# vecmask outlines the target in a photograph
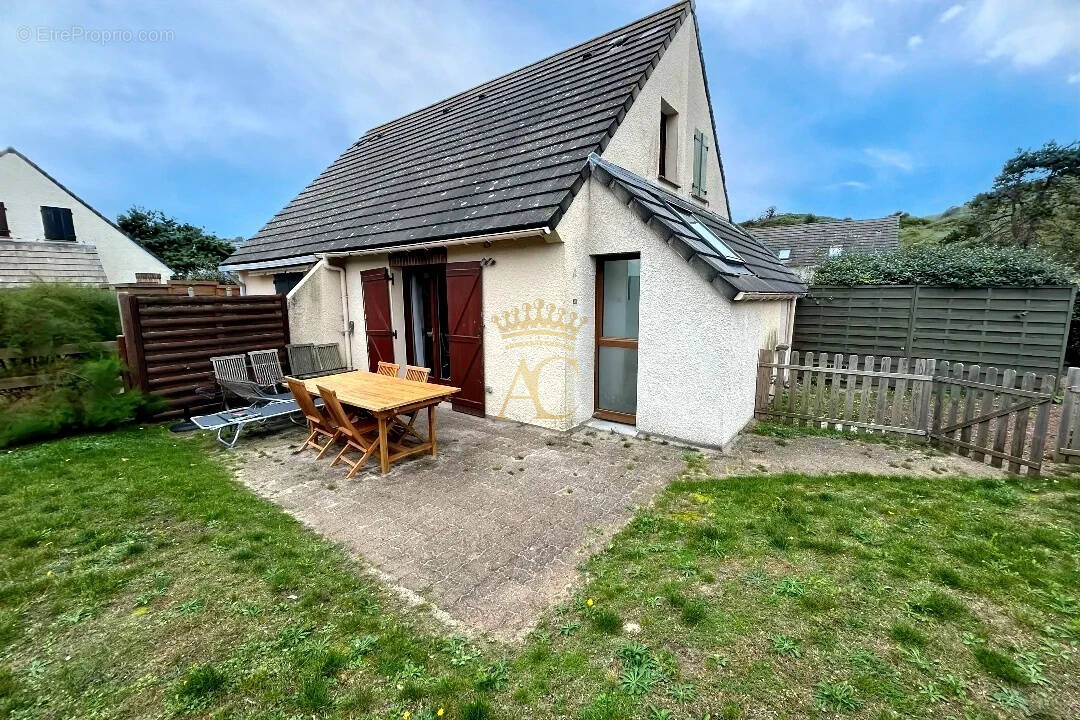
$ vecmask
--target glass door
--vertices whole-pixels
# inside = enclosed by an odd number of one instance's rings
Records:
[[[445,383],[450,382],[450,357],[448,341],[445,265],[403,267],[406,325],[406,353],[409,364],[431,369],[430,381]]]
[[[632,424],[636,422],[640,272],[640,258],[637,254],[597,257],[596,300],[596,355],[594,359],[594,414],[597,418]]]

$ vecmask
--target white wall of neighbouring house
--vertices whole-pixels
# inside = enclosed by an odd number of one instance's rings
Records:
[[[596,255],[637,252],[641,259],[637,401],[637,430],[709,446],[724,446],[753,418],[757,351],[770,346],[786,334],[789,301],[730,302],[671,248],[607,187],[590,178],[558,226],[569,256],[570,295],[582,308],[595,308]],[[573,385],[576,424],[588,420],[593,411],[593,337],[588,335],[586,352],[580,353],[577,380]]]
[[[601,155],[605,159],[661,185],[670,191],[730,220],[723,183],[717,139],[714,135],[702,62],[697,39],[694,17],[690,14],[677,32]],[[677,187],[659,180],[659,128],[662,100],[678,112],[678,162],[674,174]],[[708,139],[706,182],[707,193],[704,200],[691,196],[693,172],[694,130],[702,131]]]
[[[33,241],[45,241],[41,206],[70,208],[77,243],[95,245],[109,284],[132,283],[136,281],[136,273],[159,273],[164,282],[171,277],[173,271],[54,180],[14,151],[0,152],[0,200],[4,205],[12,240]]]
[[[337,343],[344,352],[346,339],[343,324],[343,309],[339,274],[320,263],[312,268],[288,296],[287,305],[291,343]]]

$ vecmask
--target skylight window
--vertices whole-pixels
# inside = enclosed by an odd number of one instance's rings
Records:
[[[705,225],[695,216],[691,214],[681,213],[683,218],[687,224],[701,240],[726,261],[739,264],[745,264],[742,258],[717,237],[713,231]]]
[[[782,249],[778,251],[778,260],[785,261],[790,259],[791,252],[790,249]]]
[[[843,246],[831,246],[828,251],[828,257],[833,258],[841,256],[843,252]]]

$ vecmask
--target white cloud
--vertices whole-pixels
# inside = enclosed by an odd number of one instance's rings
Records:
[[[853,180],[848,180],[833,184],[831,187],[837,189],[845,188],[859,190],[865,190],[870,188],[869,184],[864,182]]]
[[[830,15],[830,24],[841,33],[849,33],[874,25],[874,19],[852,2],[844,2],[835,9]]]
[[[908,47],[913,49],[923,44],[924,40],[921,35],[913,35],[907,39],[907,43]]]
[[[912,171],[916,164],[909,152],[895,149],[872,147],[868,147],[864,149],[864,154],[872,166],[883,169],[893,169],[908,172]]]
[[[1067,77],[1067,82],[1071,84],[1076,84],[1080,83],[1080,72],[1075,73],[1071,74]]]
[[[981,61],[1005,60],[1020,68],[1040,67],[1061,59],[1080,59],[1080,4],[1072,0],[1045,0],[1039,4],[1021,0],[984,0],[972,13],[964,31],[968,46],[972,47]]]
[[[939,22],[946,23],[954,19],[964,10],[964,5],[957,4],[950,7],[941,14],[939,18]]]

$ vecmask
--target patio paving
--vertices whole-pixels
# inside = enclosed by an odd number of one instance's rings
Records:
[[[238,477],[254,491],[280,505],[297,519],[364,558],[390,583],[429,600],[452,620],[500,639],[518,638],[532,627],[541,612],[560,599],[578,579],[578,564],[602,546],[683,467],[681,447],[584,428],[565,434],[511,422],[478,418],[450,411],[445,406],[439,410],[439,455],[421,456],[394,464],[389,475],[379,476],[375,462],[347,481],[343,464],[331,469],[329,459],[315,460],[315,453],[292,454],[303,437],[300,431],[248,436],[238,450]]]

